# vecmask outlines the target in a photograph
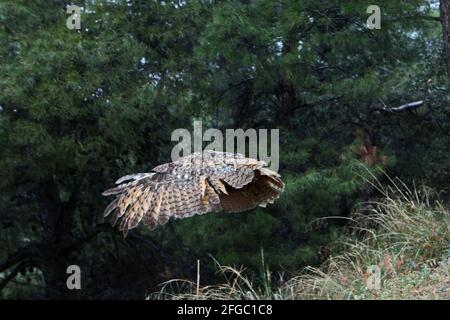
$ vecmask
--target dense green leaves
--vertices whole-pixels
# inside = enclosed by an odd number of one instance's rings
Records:
[[[193,277],[196,259],[204,260],[203,278],[214,281],[211,255],[224,264],[244,264],[257,273],[261,266],[261,251],[269,269],[294,271],[307,264],[319,264],[346,220],[336,216],[348,216],[357,203],[378,195],[368,182],[368,169],[376,175],[383,169],[409,183],[422,181],[440,190],[448,188],[450,155],[447,80],[442,53],[439,21],[425,19],[436,12],[430,1],[378,1],[382,14],[381,30],[366,29],[368,1],[143,1],[75,1],[81,8],[81,30],[68,30],[65,3],[58,1],[2,1],[0,6],[0,263],[22,248],[28,249],[20,275],[0,292],[6,297],[140,298],[159,283],[171,277]],[[207,215],[171,222],[151,233],[140,228],[124,241],[112,228],[103,225],[102,212],[106,202],[99,194],[123,174],[148,171],[155,165],[170,160],[171,132],[178,128],[192,129],[193,119],[203,120],[203,128],[280,128],[280,172],[286,182],[286,191],[274,205],[247,213]],[[86,275],[86,289],[74,295],[65,290],[65,267],[80,263]],[[412,111],[389,113],[381,110],[424,99],[424,106]],[[26,275],[31,275],[29,291],[20,289]],[[10,271],[9,267],[0,271],[0,279]]]

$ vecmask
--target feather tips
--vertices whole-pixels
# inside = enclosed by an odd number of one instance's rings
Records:
[[[164,225],[171,217],[178,218],[185,218],[197,214],[201,214],[223,210],[227,212],[238,212],[273,203],[284,189],[284,184],[279,174],[269,169],[264,167],[265,163],[251,158],[246,158],[241,155],[210,151],[206,151],[202,154],[198,153],[182,158],[175,162],[163,164],[154,168],[152,173],[144,173],[130,174],[122,177],[116,181],[117,186],[101,193],[106,196],[115,196],[104,212],[105,217],[111,214],[113,225],[121,218],[119,229],[126,235],[129,230],[137,227],[141,221],[152,230],[159,224]]]

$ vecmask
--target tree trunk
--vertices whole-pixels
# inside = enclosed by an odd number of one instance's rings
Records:
[[[280,104],[280,108],[276,117],[277,123],[285,123],[289,129],[293,129],[293,118],[292,118],[295,108],[297,102],[296,89],[289,76],[288,71],[288,67],[284,66],[283,70],[281,70],[280,77],[278,84],[278,90],[277,94]],[[282,56],[285,57],[291,53],[295,48],[295,31],[291,30],[283,41]]]
[[[46,285],[46,295],[48,299],[57,299],[59,300],[76,299],[79,290],[68,290],[66,283],[67,279],[70,275],[66,273],[67,268],[71,263],[69,257],[59,257],[55,255],[50,256],[43,269],[43,273]]]
[[[450,0],[440,0],[440,17],[443,29],[443,37],[444,45],[445,59],[447,67],[447,71],[449,79],[450,81],[450,40],[449,36],[450,30]]]
[[[74,190],[72,195],[68,202],[64,203],[60,200],[58,187],[55,181],[52,180],[42,184],[42,197],[45,204],[46,213],[43,225],[44,231],[44,237],[41,249],[41,255],[43,258],[43,273],[46,284],[46,294],[48,299],[71,299],[76,297],[76,290],[69,290],[66,285],[66,280],[69,275],[66,272],[68,266],[74,263],[71,250],[64,250],[73,239],[72,234],[73,219],[75,208],[77,190]]]

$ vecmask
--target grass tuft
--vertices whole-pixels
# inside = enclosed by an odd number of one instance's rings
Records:
[[[400,182],[391,180],[392,186],[385,188],[377,187],[383,196],[380,200],[374,201],[363,205],[364,209],[354,215],[348,231],[340,240],[338,252],[332,256],[319,268],[307,267],[298,275],[286,280],[279,274],[275,285],[268,269],[264,267],[263,281],[255,281],[248,275],[243,267],[222,266],[216,261],[218,270],[226,280],[222,284],[205,286],[186,280],[175,279],[162,284],[161,290],[148,298],[156,299],[242,299],[249,300],[272,299],[449,299],[448,292],[450,285],[449,271],[450,217],[448,207],[438,200],[438,195],[431,190],[424,187],[411,190]],[[379,274],[379,282],[375,281]]]

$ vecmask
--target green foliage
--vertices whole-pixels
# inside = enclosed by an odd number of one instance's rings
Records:
[[[440,23],[422,18],[436,13],[427,0],[417,0],[405,2],[379,1],[382,12],[382,30],[370,30],[365,28],[367,1],[215,1],[81,1],[72,2],[82,7],[80,31],[66,29],[67,14],[61,1],[0,0],[0,248],[0,265],[22,249],[28,250],[22,263],[0,270],[0,278],[15,269],[36,268],[28,296],[84,298],[94,297],[143,298],[145,290],[167,279],[183,275],[192,276],[196,258],[205,260],[211,254],[225,264],[244,264],[255,272],[260,269],[260,252],[264,250],[265,262],[272,270],[295,270],[307,264],[317,264],[327,258],[330,245],[345,224],[345,219],[322,219],[326,217],[349,217],[357,201],[377,197],[377,192],[363,177],[367,171],[359,162],[365,161],[362,149],[372,150],[370,168],[376,175],[384,169],[410,183],[421,181],[439,190],[448,190],[450,154],[447,77],[442,56]],[[151,233],[140,229],[124,241],[112,228],[105,227],[101,214],[106,202],[99,194],[120,176],[133,172],[146,172],[158,164],[169,161],[172,130],[179,128],[191,129],[192,119],[203,119],[203,128],[280,128],[280,172],[286,183],[286,191],[275,204],[246,213],[207,215],[181,221],[173,221]],[[89,288],[75,297],[62,288],[66,266],[77,262],[87,271]],[[422,108],[397,114],[380,111],[384,106],[393,107],[416,100],[425,100]],[[27,291],[12,282],[2,291],[0,279],[0,292],[6,297],[28,297]],[[210,263],[204,268],[210,280],[215,278],[214,266]]]

